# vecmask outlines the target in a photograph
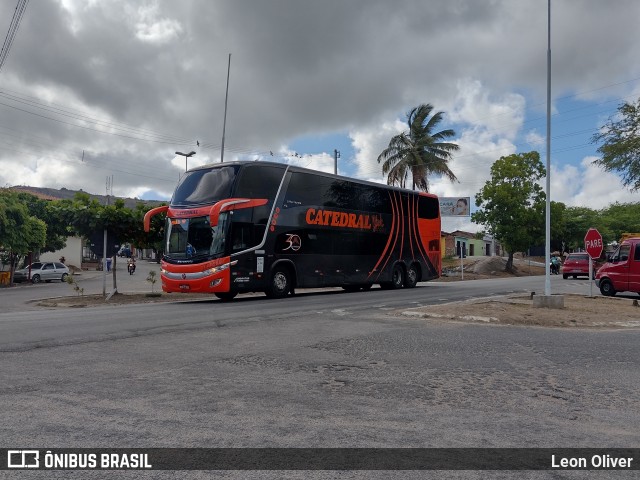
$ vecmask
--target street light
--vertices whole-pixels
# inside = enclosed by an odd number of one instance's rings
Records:
[[[185,173],[187,170],[187,159],[192,156],[196,154],[196,152],[195,151],[191,151],[191,152],[187,154],[180,152],[175,152],[176,155],[184,156],[185,158]]]

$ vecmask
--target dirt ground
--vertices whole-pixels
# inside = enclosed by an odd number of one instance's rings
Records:
[[[544,258],[535,257],[525,258],[519,256],[514,259],[514,268],[512,273],[505,272],[506,260],[500,257],[475,257],[464,259],[464,267],[462,267],[459,259],[451,259],[443,261],[441,278],[436,281],[441,282],[445,282],[467,280],[520,276],[545,275]]]
[[[518,295],[477,300],[403,310],[401,315],[424,318],[428,320],[513,325],[578,328],[621,328],[640,327],[640,308],[636,299],[604,297],[597,293],[592,297],[577,295],[564,295],[564,309],[534,308],[532,298],[527,295]]]
[[[423,318],[430,321],[448,321],[478,323],[575,328],[640,328],[640,308],[637,301],[631,299],[604,297],[597,292],[592,298],[579,295],[564,295],[564,309],[534,308],[532,297],[520,295],[484,299],[402,310],[399,315]],[[545,269],[538,259],[515,259],[515,272],[511,274],[504,271],[505,260],[497,257],[475,259],[465,259],[464,271],[460,267],[459,261],[444,262],[443,275],[437,282],[468,281],[477,279],[533,275],[544,275]],[[182,301],[191,300],[202,300],[204,296],[196,294],[163,294],[152,296],[148,294],[116,294],[106,303],[111,305]],[[78,308],[105,305],[105,299],[100,295],[86,295],[55,298],[39,301],[38,305],[44,307]]]

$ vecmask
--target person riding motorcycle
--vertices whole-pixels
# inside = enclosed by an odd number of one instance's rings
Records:
[[[560,272],[560,262],[557,256],[556,257],[555,255],[551,257],[550,264],[551,273],[554,274],[558,275]]]
[[[127,260],[127,269],[130,275],[134,275],[133,274],[135,271],[136,267],[135,258],[132,257]]]

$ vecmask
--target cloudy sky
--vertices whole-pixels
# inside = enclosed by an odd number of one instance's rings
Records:
[[[0,186],[25,185],[75,189],[104,194],[107,178],[112,178],[114,195],[168,199],[185,167],[185,159],[173,153],[196,151],[188,166],[220,162],[229,53],[231,60],[224,160],[273,160],[332,172],[334,150],[340,150],[339,173],[382,182],[377,157],[392,136],[405,129],[406,112],[421,103],[430,103],[446,117],[440,128],[454,128],[460,149],[450,165],[460,182],[431,178],[432,191],[443,196],[474,196],[488,178],[492,163],[502,155],[537,150],[545,161],[546,110],[547,2],[543,0],[223,0],[141,1],[111,0],[38,0],[29,2],[0,74]],[[598,153],[589,138],[623,101],[635,101],[640,95],[639,35],[640,1],[552,0],[552,200],[599,209],[615,201],[639,201],[638,195],[623,189],[618,178],[590,164]],[[0,0],[0,35],[4,38],[19,0]],[[464,221],[446,219],[444,230],[468,226]]]

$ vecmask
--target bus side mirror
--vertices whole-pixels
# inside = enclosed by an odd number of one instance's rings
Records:
[[[152,217],[160,213],[166,212],[169,208],[169,206],[164,205],[166,206],[163,206],[157,207],[148,211],[144,216],[143,224],[145,233],[150,231],[150,222]]]

